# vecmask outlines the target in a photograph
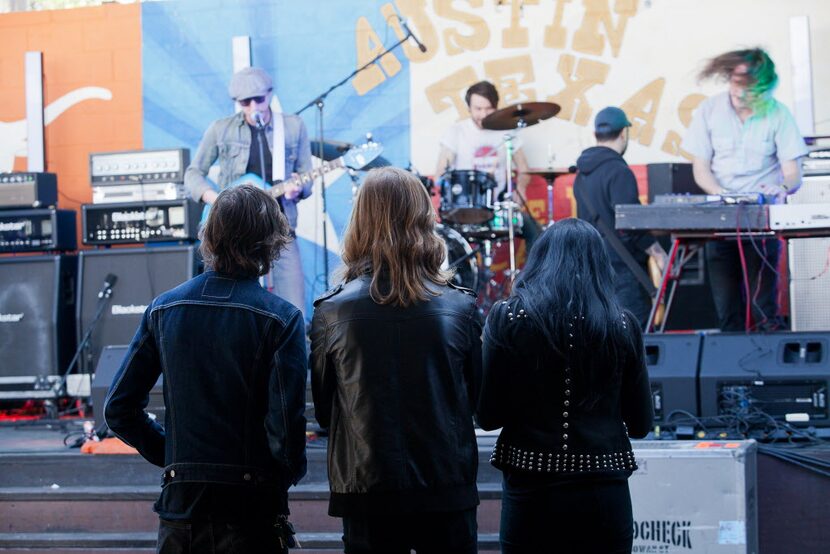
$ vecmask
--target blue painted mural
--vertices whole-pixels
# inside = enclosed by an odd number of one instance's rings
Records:
[[[286,113],[296,112],[358,67],[356,22],[364,16],[384,46],[393,46],[397,39],[378,8],[387,0],[365,0],[359,3],[330,1],[310,3],[287,0],[222,2],[215,0],[184,0],[173,2],[142,3],[143,132],[145,148],[188,147],[194,154],[204,131],[213,120],[233,113],[234,105],[227,93],[227,84],[232,72],[232,37],[250,36],[252,65],[264,68],[275,78],[275,91]],[[324,138],[357,143],[363,142],[368,131],[385,146],[383,156],[393,164],[405,167],[409,164],[409,70],[406,58],[399,55],[403,68],[363,96],[349,82],[327,96],[323,118]],[[306,282],[308,314],[312,298],[324,291],[323,246],[308,238],[299,237]],[[344,176],[327,185],[327,205],[330,221],[337,235],[341,237],[351,209],[352,181]],[[309,108],[302,115],[312,139],[319,134],[319,118],[316,108]],[[338,252],[329,250],[330,270],[339,264]],[[320,202],[312,197],[303,202]]]

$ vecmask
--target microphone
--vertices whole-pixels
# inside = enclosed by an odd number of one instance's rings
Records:
[[[105,278],[105,280],[101,290],[99,291],[98,296],[99,299],[104,298],[109,298],[112,294],[112,288],[117,280],[117,276],[109,272]]]
[[[408,26],[405,20],[401,20],[401,24],[404,30],[406,31],[407,35],[413,39],[422,53],[427,51],[426,47],[413,33]]]
[[[256,124],[259,129],[263,129],[264,127],[264,122],[262,118],[262,116],[260,112],[256,111],[253,115],[254,120]]]

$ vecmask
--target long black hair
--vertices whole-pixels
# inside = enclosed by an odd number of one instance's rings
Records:
[[[537,239],[529,255],[524,269],[516,280],[512,294],[521,301],[529,318],[548,345],[555,353],[564,358],[575,371],[575,377],[582,386],[582,402],[593,405],[602,392],[620,375],[622,363],[634,347],[631,334],[627,326],[639,324],[625,317],[614,292],[612,267],[601,236],[593,226],[579,219],[570,218],[556,222]]]

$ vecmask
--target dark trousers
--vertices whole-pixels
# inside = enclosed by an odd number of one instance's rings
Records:
[[[500,532],[500,540],[503,554],[618,554],[631,552],[633,541],[633,519],[629,488],[626,480],[603,481],[587,481],[551,484],[533,484],[533,480],[523,479],[519,482],[507,475],[503,481],[503,490]]]
[[[772,268],[777,268],[779,252],[779,244],[777,239],[757,240],[753,241],[761,254],[753,246],[752,242],[748,240],[741,241],[746,265],[746,275],[749,285],[748,295],[744,285],[744,277],[737,240],[709,241],[705,247],[706,260],[713,299],[718,316],[720,329],[724,331],[744,331],[747,296],[751,304],[751,315],[755,330],[775,330],[778,326],[776,294],[777,290],[777,277]]]
[[[289,551],[281,547],[272,525],[267,523],[236,524],[204,521],[183,522],[160,519],[157,548],[157,553],[162,554],[284,554]]]
[[[453,512],[426,512],[410,514],[388,514],[363,517],[343,517],[344,538],[345,554],[366,554],[370,553],[387,554],[409,554],[413,549],[419,554],[473,554],[477,552],[477,534],[476,507],[468,510]]]
[[[645,328],[652,305],[652,299],[625,263],[621,262],[613,262],[612,266],[615,274],[614,279],[614,286],[616,295],[621,307],[632,312],[639,322],[642,329]],[[647,269],[643,267],[644,270],[647,274]]]

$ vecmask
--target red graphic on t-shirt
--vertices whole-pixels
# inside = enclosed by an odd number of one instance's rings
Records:
[[[494,175],[498,168],[498,162],[499,162],[497,149],[489,145],[483,145],[476,149],[473,155],[473,168]]]

